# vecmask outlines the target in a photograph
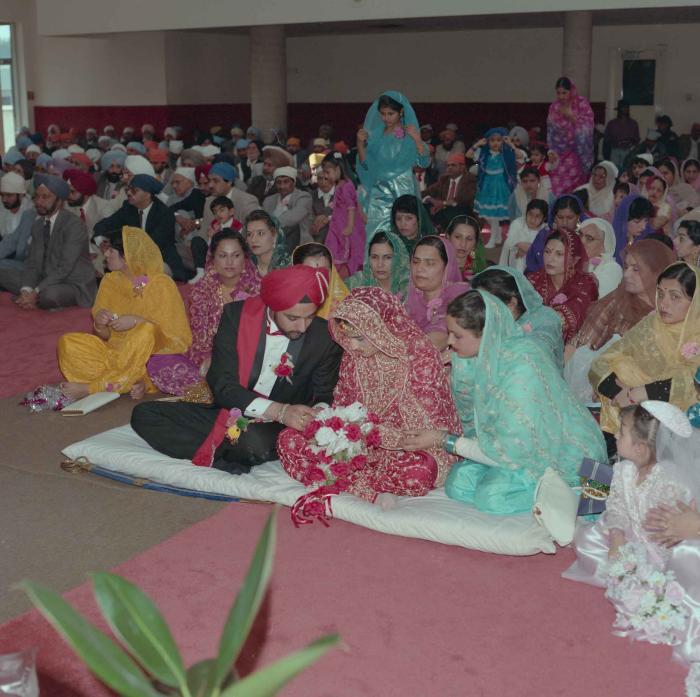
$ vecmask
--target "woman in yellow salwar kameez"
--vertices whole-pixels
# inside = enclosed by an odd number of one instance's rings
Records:
[[[174,281],[163,272],[163,260],[158,247],[144,231],[137,228],[125,227],[111,240],[111,246],[105,253],[109,272],[101,282],[92,310],[94,334],[70,333],[61,336],[58,343],[59,366],[66,380],[61,386],[66,395],[76,399],[101,391],[115,391],[139,399],[146,392],[158,391],[147,376],[146,363],[153,354],[184,354],[191,342],[191,333],[182,299]]]

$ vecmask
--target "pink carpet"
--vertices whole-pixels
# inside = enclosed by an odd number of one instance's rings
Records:
[[[43,383],[54,383],[62,380],[56,357],[56,345],[58,337],[69,331],[91,331],[92,321],[89,309],[74,307],[52,312],[40,310],[32,311],[21,311],[11,300],[11,295],[6,292],[0,292],[0,355],[3,359],[0,365],[0,398],[16,395],[26,392]]]
[[[681,695],[685,670],[671,662],[671,648],[632,643],[611,635],[613,612],[600,590],[559,578],[572,559],[571,551],[525,558],[500,557],[426,542],[389,536],[334,520],[329,530],[317,525],[294,529],[284,508],[279,515],[279,540],[271,592],[238,666],[246,673],[326,633],[338,631],[346,644],[344,650],[336,650],[290,684],[283,695],[311,697],[472,697],[528,697],[633,695],[643,697]],[[213,655],[223,620],[238,587],[269,508],[236,503],[118,567],[117,571],[141,585],[161,606],[189,663]],[[43,695],[97,697],[108,693],[97,685],[37,613],[27,613],[0,628],[0,652],[38,644]],[[90,590],[86,584],[66,594],[74,604],[94,615]]]

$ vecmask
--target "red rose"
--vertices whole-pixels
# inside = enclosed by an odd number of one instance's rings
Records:
[[[345,432],[348,439],[353,442],[356,442],[360,440],[362,435],[360,427],[356,424],[352,423],[345,426]]]
[[[305,472],[304,479],[303,483],[308,486],[309,485],[316,482],[324,482],[326,479],[326,475],[323,470],[317,467],[311,467]]]
[[[377,425],[381,422],[379,418],[375,413],[369,412],[368,415],[368,421],[373,424]]]
[[[379,447],[381,444],[381,435],[378,428],[374,428],[367,434],[366,438],[366,442],[368,446],[373,447]]]
[[[292,368],[288,365],[284,363],[280,363],[275,369],[275,374],[280,377],[286,377],[292,374]]]
[[[367,466],[368,461],[366,456],[362,455],[357,455],[350,460],[348,464],[352,469],[354,471],[360,470]]]
[[[336,479],[335,484],[336,488],[340,491],[346,491],[348,490],[350,486],[350,482],[345,478],[341,479]]]
[[[351,472],[351,467],[349,463],[340,461],[335,463],[330,466],[330,471],[333,476],[337,478],[347,477]]]
[[[314,420],[309,423],[305,428],[303,432],[304,437],[310,440],[313,438],[321,426],[321,422]]]
[[[336,416],[326,420],[325,425],[335,431],[341,430],[344,426],[343,420]]]

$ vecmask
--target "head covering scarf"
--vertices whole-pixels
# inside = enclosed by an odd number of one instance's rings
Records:
[[[548,211],[548,224],[546,228],[540,230],[528,251],[526,257],[526,269],[527,273],[531,273],[542,268],[544,248],[548,237],[554,229],[555,211],[560,201],[567,199],[573,199],[578,205],[580,212],[579,221],[581,222],[587,219],[585,213],[585,209],[580,199],[574,194],[562,194],[554,200]]]
[[[328,296],[329,276],[327,269],[309,267],[304,264],[271,271],[262,279],[260,292],[260,296],[264,304],[275,312],[284,311],[301,302],[310,302],[320,307]]]
[[[331,268],[329,274],[329,283],[327,296],[323,304],[318,310],[316,314],[323,319],[327,320],[333,307],[347,296],[349,292],[348,288],[340,276],[334,264],[331,264]],[[306,243],[296,247],[292,255],[292,260],[295,265],[304,263],[295,261],[298,257],[301,250],[310,245],[316,246],[321,243]],[[321,245],[326,249],[331,259],[334,257],[331,252],[325,245]]]
[[[515,281],[525,312],[516,320],[516,324],[534,339],[538,341],[549,350],[557,366],[561,368],[563,364],[563,356],[564,350],[560,317],[553,309],[544,305],[542,298],[522,272],[509,266],[501,265],[493,265],[484,271],[500,271],[508,273]],[[476,274],[475,280],[479,278],[483,274]]]
[[[386,95],[402,105],[403,111],[400,127],[393,133],[384,134],[384,125],[379,112],[379,97],[375,100],[369,108],[364,121],[364,128],[368,133],[368,139],[365,163],[357,169],[359,177],[366,190],[370,191],[377,181],[394,179],[415,165],[417,156],[415,142],[405,134],[405,128],[409,126],[420,127],[414,110],[409,101],[401,92],[391,91],[383,91],[380,97]]]
[[[693,163],[700,171],[700,160],[693,158],[688,158],[682,162],[680,169],[681,175],[681,179],[685,182],[683,175],[688,164]],[[700,173],[691,185],[695,190],[695,191],[700,192]]]
[[[426,299],[424,293],[414,285],[412,274],[409,275],[408,293],[406,303],[407,312],[413,321],[426,333],[433,331],[447,331],[445,322],[447,311],[447,306],[451,300],[469,290],[469,284],[462,282],[461,273],[456,262],[454,248],[450,242],[445,238],[433,235],[427,237],[439,240],[444,247],[448,260],[443,273],[442,283],[439,295],[430,301]]]
[[[587,209],[592,213],[598,216],[604,216],[612,213],[614,206],[614,195],[613,191],[618,174],[618,168],[611,162],[605,160],[594,165],[589,181],[584,187],[588,192],[588,204]],[[602,190],[597,190],[593,185],[593,171],[597,168],[601,168],[605,170],[606,174],[606,183]]]
[[[675,209],[676,216],[696,207],[700,204],[700,195],[694,186],[685,182],[681,174],[682,170],[688,160],[684,161],[680,168],[674,158],[670,158],[662,164],[669,166],[672,170],[674,175],[674,180],[668,190],[669,196]]]
[[[485,304],[485,323],[478,355],[472,358],[462,358],[453,353],[451,376],[452,390],[466,437],[476,437],[481,450],[502,468],[523,471],[533,484],[551,466],[571,485],[577,484],[577,471],[583,456],[606,460],[604,441],[595,421],[586,408],[573,397],[554,362],[550,360],[547,351],[516,325],[508,308],[496,298],[485,291],[478,290]]]
[[[626,290],[624,280],[616,290],[591,305],[577,338],[579,345],[587,345],[596,352],[616,334],[623,335],[645,317],[654,309],[653,305],[647,304],[643,298]],[[633,263],[637,264],[646,296],[654,301],[656,294],[656,284],[658,275],[674,261],[674,252],[663,243],[652,239],[646,239],[622,250],[621,255],[624,264]]]
[[[430,341],[409,317],[398,298],[376,287],[355,288],[333,311],[328,325],[331,336],[345,351],[342,359],[339,378],[334,397],[334,404],[347,405],[358,401],[379,416],[382,422],[382,447],[401,449],[405,430],[413,428],[444,429],[454,433],[460,433],[459,420],[454,405],[440,355]],[[365,336],[378,352],[371,356],[365,356],[351,351],[347,335],[333,320],[344,320]],[[431,449],[430,453],[436,459],[438,466],[437,487],[443,483],[452,459],[443,449]]]
[[[273,216],[271,216],[273,226],[275,234],[275,244],[269,266],[269,270],[284,268],[291,265],[291,258],[287,249],[285,236],[280,225],[278,220]],[[244,239],[248,238],[247,226],[244,224],[243,233]],[[257,269],[258,263],[258,258],[253,254],[251,257]]]
[[[616,235],[616,247],[615,256],[617,261],[621,262],[621,251],[628,246],[628,235],[627,230],[629,219],[629,210],[633,202],[644,197],[638,194],[630,194],[621,201],[615,213],[612,224]],[[647,225],[640,235],[636,238],[635,243],[646,238],[654,232],[648,221]]]
[[[587,272],[588,258],[582,243],[577,234],[563,230],[549,234],[547,241],[555,234],[561,235],[565,251],[564,264],[564,278],[561,287],[557,289],[544,268],[528,276],[533,286],[542,297],[545,305],[552,307],[561,315],[564,339],[566,343],[575,336],[583,321],[590,303],[597,299],[597,283],[593,275]]]
[[[393,251],[391,267],[391,293],[398,296],[402,301],[405,297],[410,273],[410,262],[406,246],[402,239],[393,232],[382,232],[386,236]],[[369,256],[373,242],[374,236],[369,244],[363,268],[345,281],[350,290],[360,287],[375,287],[379,286],[371,270]]]
[[[574,123],[563,113],[561,104],[556,100],[550,104],[547,121],[547,146],[559,155],[559,163],[551,174],[553,193],[558,194],[573,190],[585,182],[594,160],[593,144],[594,115],[588,100],[578,94],[576,86],[571,83],[569,106],[574,118]]]
[[[399,238],[403,243],[407,251],[410,255],[417,242],[424,237],[436,234],[436,230],[425,208],[419,198],[415,196],[417,203],[418,230],[415,238],[410,240],[404,237],[399,231],[395,224],[395,220],[399,203],[399,199],[404,197],[400,197],[394,201],[391,211],[391,232]]]
[[[693,377],[700,364],[700,272],[691,266],[696,276],[696,290],[684,321],[674,324],[665,324],[657,311],[644,318],[593,362],[589,376],[591,383],[595,388],[612,372],[622,384],[632,387],[644,385],[661,380],[672,379],[669,402],[684,410],[697,401]],[[601,394],[601,428],[614,434],[619,426],[619,409]],[[672,266],[685,263],[676,261]]]

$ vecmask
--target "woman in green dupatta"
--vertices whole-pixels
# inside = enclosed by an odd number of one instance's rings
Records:
[[[417,196],[408,194],[399,197],[394,201],[391,211],[391,231],[403,242],[410,257],[417,242],[425,236],[437,234],[434,226],[423,204]]]
[[[436,442],[440,440],[447,451],[465,459],[452,467],[445,486],[448,496],[472,505],[484,512],[499,515],[523,513],[531,510],[537,483],[547,467],[554,468],[571,487],[577,484],[577,471],[583,457],[606,460],[606,448],[600,429],[591,415],[573,396],[546,350],[518,327],[507,307],[491,294],[480,290],[472,290],[453,300],[448,307],[449,344],[453,352],[451,379],[453,395],[463,426],[464,437],[442,431],[414,431],[409,434],[406,449],[419,449],[424,441]]]
[[[263,277],[270,271],[291,265],[291,260],[286,245],[285,237],[278,220],[262,209],[251,212],[246,218],[243,233],[252,254],[252,260],[256,267],[260,276]]]
[[[493,265],[473,277],[471,284],[473,289],[480,288],[499,298],[508,307],[516,322],[523,330],[544,347],[549,350],[558,368],[563,370],[564,358],[561,318],[553,309],[544,305],[542,298],[522,272],[510,266]]]
[[[345,281],[346,286],[351,290],[358,287],[380,287],[384,290],[398,297],[401,301],[405,300],[410,271],[409,266],[409,257],[404,244],[395,233],[379,231],[375,234],[370,242],[363,268]]]

